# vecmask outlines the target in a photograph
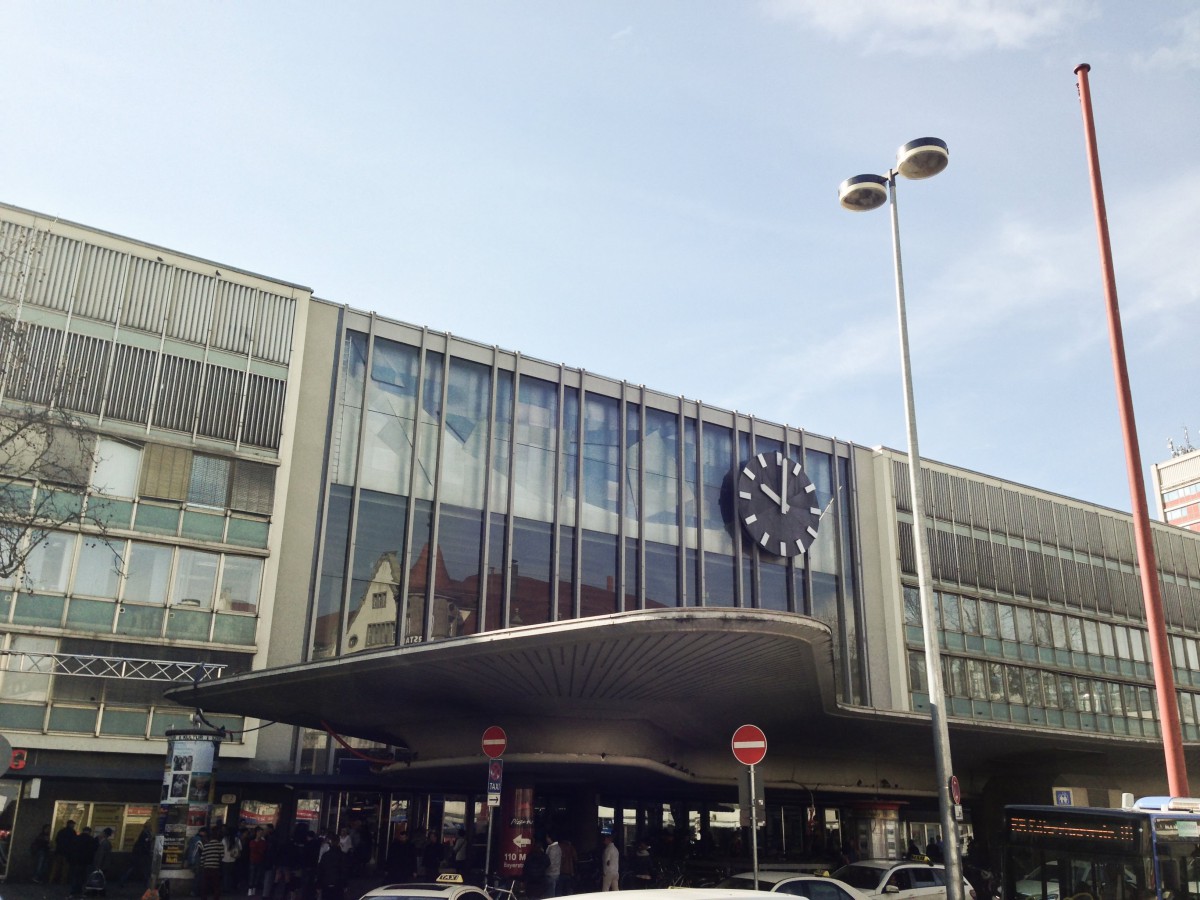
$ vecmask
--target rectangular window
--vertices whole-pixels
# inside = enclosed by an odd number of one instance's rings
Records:
[[[146,445],[144,452],[145,463],[141,468],[141,481],[138,495],[160,499],[182,501],[187,498],[191,469],[191,451],[187,449],[155,444]]]
[[[976,599],[972,597],[963,597],[961,600],[962,628],[964,633],[970,635],[979,635],[979,620],[978,605]]]
[[[231,461],[227,458],[197,454],[193,456],[187,499],[188,503],[201,506],[225,508],[228,502]]]
[[[72,562],[76,542],[75,535],[56,532],[46,534],[32,550],[25,561],[25,585],[30,591],[65,593]]]
[[[1034,633],[1032,612],[1028,609],[1023,607],[1016,607],[1017,639],[1021,642],[1030,645],[1034,645]]]
[[[1085,650],[1090,654],[1098,655],[1101,651],[1098,628],[1097,623],[1093,620],[1084,620],[1083,624],[1084,626]]]
[[[998,608],[1000,627],[1000,635],[1003,640],[1016,641],[1017,635],[1015,623],[1014,608],[1006,604],[999,604]]]
[[[943,627],[948,632],[958,633],[962,631],[962,624],[960,615],[959,596],[952,594],[941,594],[942,603]]]
[[[1067,631],[1069,642],[1069,649],[1076,652],[1084,652],[1084,647],[1082,625],[1079,619],[1072,617],[1067,617],[1066,622]]]
[[[130,548],[124,599],[129,602],[164,605],[167,597],[173,550],[167,546],[133,541]]]
[[[274,466],[245,460],[237,460],[234,464],[233,478],[228,505],[232,509],[266,516],[271,514],[273,505],[273,490],[276,470]]]
[[[916,587],[904,586],[904,618],[905,624],[919,627],[922,623],[922,619],[919,590]]]
[[[237,612],[254,613],[257,609],[260,591],[263,563],[261,559],[252,557],[226,556],[222,570],[219,597],[219,609]]]
[[[211,607],[215,589],[219,554],[180,548],[171,602],[175,605],[206,609]]]
[[[1053,640],[1053,646],[1058,649],[1069,649],[1070,647],[1067,636],[1066,625],[1066,617],[1060,614],[1052,614],[1051,617]]]
[[[1053,643],[1051,625],[1050,614],[1043,611],[1035,611],[1034,617],[1036,637],[1036,641],[1039,646],[1046,647],[1053,647]]]
[[[0,672],[0,695],[7,700],[19,700],[35,702],[43,702],[47,699],[51,676],[32,672],[22,673],[14,671]],[[12,651],[24,653],[53,653],[57,648],[55,638],[14,635],[10,647]],[[49,672],[50,661],[43,661],[41,665],[30,667]]]
[[[78,594],[114,599],[118,596],[120,574],[123,567],[125,548],[124,540],[113,543],[91,535],[83,535],[74,583],[73,593]]]
[[[999,637],[999,630],[996,618],[996,604],[989,601],[980,600],[979,605],[981,631],[984,637],[995,638]]]
[[[137,495],[137,482],[141,457],[141,449],[129,444],[101,437],[97,443],[94,468],[90,488],[95,492],[110,496],[131,498]]]

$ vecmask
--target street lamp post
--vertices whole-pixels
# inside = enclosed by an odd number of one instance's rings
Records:
[[[939,648],[939,630],[936,624],[929,549],[925,529],[925,510],[911,369],[896,195],[896,175],[916,180],[931,177],[945,169],[949,157],[947,145],[937,138],[927,137],[906,143],[898,150],[896,166],[884,175],[860,175],[846,180],[839,186],[839,203],[850,211],[870,211],[890,202],[898,323],[907,427],[910,489],[928,692],[934,740],[939,809],[946,871],[948,900],[964,900],[961,859],[955,810],[950,796],[952,769]]]

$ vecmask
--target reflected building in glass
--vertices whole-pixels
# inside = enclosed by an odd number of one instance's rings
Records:
[[[344,310],[328,454],[327,502],[320,543],[320,574],[309,654],[316,659],[538,624],[654,608],[727,607],[798,613],[824,622],[836,635],[840,695],[853,704],[863,702],[862,593],[856,576],[859,547],[853,445],[426,330]],[[815,487],[813,502],[821,512],[818,533],[805,552],[781,557],[746,544],[734,513],[733,481],[741,463],[761,454],[798,460]]]

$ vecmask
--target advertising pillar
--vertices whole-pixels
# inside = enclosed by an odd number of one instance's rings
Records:
[[[155,887],[166,879],[177,878],[192,879],[193,873],[187,862],[187,846],[200,829],[209,825],[215,787],[214,772],[222,733],[205,729],[167,730],[168,747],[166,756],[152,866],[150,887]]]

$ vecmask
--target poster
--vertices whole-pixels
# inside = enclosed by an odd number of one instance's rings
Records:
[[[529,849],[533,842],[533,806],[534,792],[532,787],[521,787],[503,791],[500,808],[502,825],[500,840],[501,872],[505,877],[514,878],[521,877],[525,860]]]

